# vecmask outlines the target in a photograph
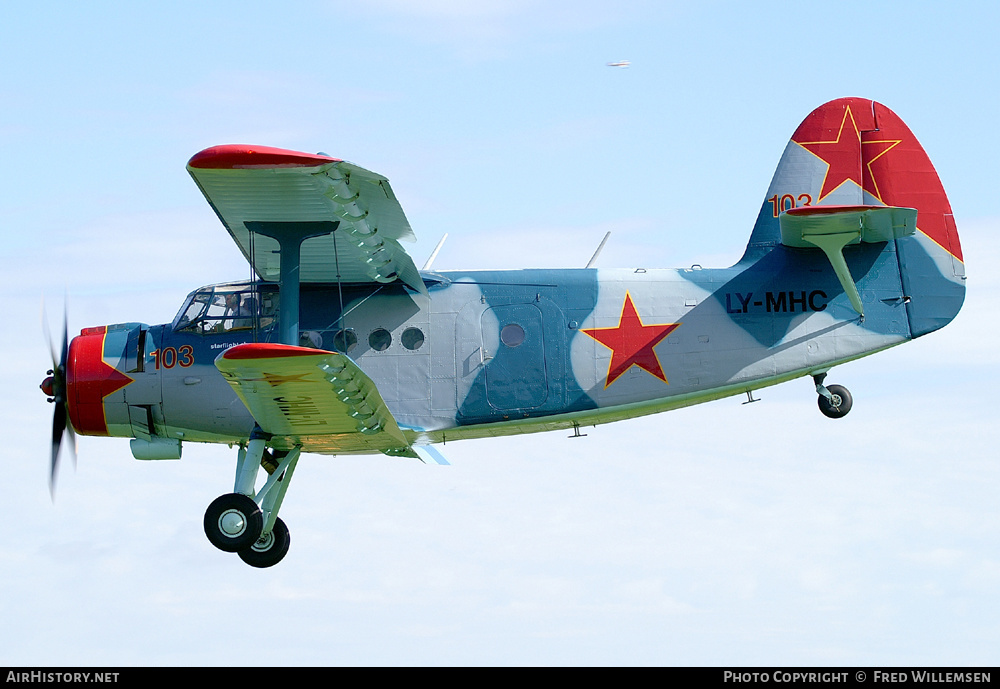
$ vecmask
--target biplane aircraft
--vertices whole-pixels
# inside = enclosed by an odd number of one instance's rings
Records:
[[[135,459],[180,459],[185,442],[222,443],[237,447],[234,489],[209,505],[203,523],[210,542],[255,567],[270,567],[284,558],[291,538],[278,514],[301,452],[330,455],[376,453],[446,464],[434,445],[454,440],[579,428],[743,394],[801,377],[811,377],[822,413],[837,419],[852,409],[848,390],[824,383],[830,368],[936,331],[956,317],[966,293],[963,257],[949,201],[926,153],[896,113],[870,100],[844,97],[812,111],[790,138],[764,197],[745,252],[737,264],[724,269],[577,269],[478,271],[419,270],[400,244],[415,237],[386,177],[327,155],[245,145],[222,145],[196,153],[186,167],[252,268],[255,279],[204,286],[189,293],[172,323],[151,326],[136,322],[85,328],[63,348],[42,388],[56,402],[51,460],[53,478],[64,432],[130,438]]]

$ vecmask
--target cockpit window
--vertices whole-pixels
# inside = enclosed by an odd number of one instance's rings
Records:
[[[174,331],[202,334],[216,334],[242,330],[267,329],[275,324],[278,301],[277,294],[271,290],[263,290],[244,285],[219,285],[201,289],[191,294],[174,320]]]

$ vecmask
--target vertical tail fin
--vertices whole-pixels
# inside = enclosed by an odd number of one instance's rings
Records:
[[[781,243],[779,216],[794,208],[819,205],[856,206],[891,206],[917,209],[917,234],[894,240],[913,337],[938,329],[954,318],[964,299],[964,267],[962,251],[950,203],[935,170],[923,148],[903,121],[887,107],[865,98],[841,98],[822,105],[807,116],[793,134],[781,158],[762,206],[742,261],[754,261]]]

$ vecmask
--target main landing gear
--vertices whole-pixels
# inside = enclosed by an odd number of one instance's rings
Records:
[[[818,393],[818,405],[821,412],[829,418],[841,418],[847,415],[852,408],[853,400],[851,395],[847,388],[839,385],[824,386],[823,382],[827,374],[823,372],[812,376]]]
[[[300,454],[300,447],[286,452],[275,451],[273,456],[266,451],[267,435],[256,427],[247,446],[239,449],[234,492],[219,497],[210,504],[204,516],[204,530],[210,542],[224,552],[236,552],[245,563],[258,568],[270,567],[281,561],[287,552],[290,544],[289,530],[277,514]],[[258,470],[262,465],[269,477],[260,491],[254,491]]]
[[[263,514],[254,500],[247,496],[237,493],[232,493],[221,496],[212,502],[206,511],[204,519],[205,532],[210,542],[224,552],[238,552],[252,546],[262,535],[264,523]]]

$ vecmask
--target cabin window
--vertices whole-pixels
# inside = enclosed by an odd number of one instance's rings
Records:
[[[392,339],[391,334],[383,328],[378,328],[370,333],[368,340],[370,348],[375,351],[384,351],[390,346]]]
[[[500,338],[504,345],[511,347],[516,347],[523,343],[525,336],[525,332],[522,326],[515,323],[511,323],[503,327],[500,334]]]
[[[311,330],[300,332],[299,342],[300,346],[318,349],[323,349],[323,336],[319,331]]]
[[[356,333],[353,329],[339,330],[333,338],[333,345],[335,350],[342,353],[347,353],[356,348],[358,341]]]
[[[411,327],[403,331],[401,338],[401,342],[404,348],[408,350],[414,351],[420,348],[424,342],[424,334],[419,328]]]

